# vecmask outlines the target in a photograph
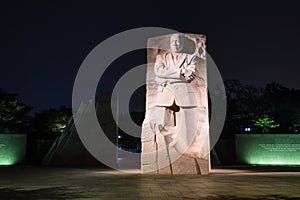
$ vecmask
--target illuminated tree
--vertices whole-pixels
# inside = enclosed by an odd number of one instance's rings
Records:
[[[254,125],[262,128],[262,132],[265,133],[269,132],[270,130],[280,126],[280,124],[274,123],[276,122],[267,115],[262,115],[264,116],[257,117],[257,119],[253,120],[255,123]]]
[[[35,114],[35,116],[33,120],[33,126],[34,132],[36,132],[41,137],[45,137],[47,136],[51,138],[52,137],[56,137],[62,133],[67,124],[67,123],[71,117],[72,113],[71,109],[64,106],[62,106],[58,109],[51,108],[40,112]]]
[[[29,129],[30,116],[27,114],[33,109],[29,106],[23,103],[17,98],[17,94],[8,92],[2,89],[0,89],[0,133],[28,133]]]

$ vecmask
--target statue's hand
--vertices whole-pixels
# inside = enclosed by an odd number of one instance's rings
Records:
[[[195,66],[193,65],[188,65],[188,66],[181,69],[181,74],[183,74],[183,75],[187,81],[191,81],[195,79],[195,73],[194,75],[195,71]]]
[[[186,79],[188,82],[192,82],[196,77],[196,76],[193,72],[191,75],[186,77]]]

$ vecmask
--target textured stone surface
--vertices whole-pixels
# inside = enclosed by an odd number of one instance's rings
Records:
[[[195,93],[197,104],[197,110],[193,116],[188,118],[196,121],[197,127],[194,133],[187,133],[192,135],[195,134],[195,137],[186,152],[182,155],[171,146],[166,146],[166,140],[169,139],[161,134],[156,134],[157,132],[154,127],[151,126],[153,120],[161,121],[161,116],[155,114],[157,108],[155,105],[155,101],[157,92],[158,84],[155,80],[154,65],[157,55],[169,51],[170,41],[170,35],[162,36],[148,39],[148,52],[147,56],[148,60],[147,78],[146,111],[146,116],[143,124],[142,139],[142,145],[141,168],[143,173],[174,174],[208,174],[210,166],[209,159],[209,138],[208,115],[207,79],[207,74],[205,54],[205,38],[203,35],[189,34],[184,34],[186,39],[184,49],[184,53],[196,55],[200,58],[199,64],[196,68],[196,73],[197,77],[191,84]],[[168,121],[167,123],[169,128],[167,132],[172,132],[172,126],[175,130],[177,125],[171,123],[174,119],[172,112],[170,110]]]
[[[106,167],[92,156],[85,147],[80,139],[75,126],[73,118],[68,122],[67,126],[61,136],[56,140],[43,161],[42,165],[49,166],[95,166]],[[91,107],[96,105],[97,115],[100,116],[107,116],[105,117],[98,117],[99,122],[103,130],[112,143],[116,143],[117,138],[116,135],[116,125],[113,119],[112,114],[110,109],[111,97],[110,93],[99,97],[95,100],[88,101],[81,104],[76,114],[75,122],[82,120],[81,116],[85,116],[87,120],[90,113]],[[86,130],[85,134],[90,134],[92,130]],[[115,155],[117,155],[117,147]],[[117,157],[116,158],[117,163]]]

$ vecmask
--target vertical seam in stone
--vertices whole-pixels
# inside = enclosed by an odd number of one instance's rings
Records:
[[[199,164],[196,158],[194,158],[196,168],[197,174],[200,174],[201,176],[201,169]]]

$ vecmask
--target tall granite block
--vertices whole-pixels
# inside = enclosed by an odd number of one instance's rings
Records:
[[[148,39],[148,44],[147,61],[148,61],[146,86],[147,90],[146,97],[146,113],[142,129],[142,144],[141,167],[143,173],[172,174],[208,174],[210,168],[209,157],[210,148],[209,143],[208,100],[207,91],[207,76],[205,46],[206,36],[195,34],[173,34]]]

